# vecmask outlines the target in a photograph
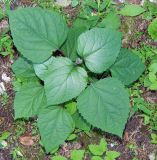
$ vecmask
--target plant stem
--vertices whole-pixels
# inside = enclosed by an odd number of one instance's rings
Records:
[[[97,0],[98,8],[98,15],[100,15],[100,0]]]

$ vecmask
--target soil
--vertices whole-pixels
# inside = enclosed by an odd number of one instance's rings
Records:
[[[6,91],[9,97],[8,96],[7,104],[5,105],[2,104],[3,100],[2,101],[2,96],[0,96],[0,134],[7,130],[12,126],[13,122],[13,106],[14,92],[12,88],[11,80],[9,83],[4,82],[1,78],[1,75],[4,73],[6,73],[8,77],[12,77],[11,67],[11,63],[9,59],[9,57],[3,58],[0,55],[0,82],[3,82],[6,89]],[[9,149],[1,150],[0,148],[0,160],[11,160],[10,152]]]
[[[130,160],[136,157],[140,160],[149,160],[149,155],[157,151],[157,147],[149,142],[151,138],[150,136],[151,132],[149,126],[144,125],[143,120],[138,113],[129,119],[124,133],[123,139],[118,138],[113,135],[105,134],[97,130],[92,133],[92,137],[88,137],[86,134],[82,133],[79,134],[77,141],[71,142],[65,142],[61,147],[59,151],[60,154],[68,158],[70,157],[70,151],[74,149],[80,149],[87,148],[89,144],[94,143],[98,143],[101,137],[105,137],[107,140],[109,149],[119,151],[121,155],[118,160]],[[39,136],[33,137],[32,134],[33,127],[31,121],[29,121],[24,124],[25,132],[19,137],[16,136],[16,127],[17,129],[16,123],[13,118],[13,103],[15,92],[14,94],[12,83],[14,77],[12,73],[11,68],[12,61],[10,61],[9,57],[5,57],[0,56],[0,82],[3,82],[7,92],[8,96],[7,103],[3,105],[3,98],[4,97],[0,96],[0,134],[6,131],[10,131],[11,135],[8,141],[7,140],[8,146],[6,149],[0,149],[0,160],[12,160],[11,156],[11,152],[14,148],[19,147],[22,149],[22,153],[27,159],[32,160],[50,160],[50,155],[46,155],[42,150],[41,146],[39,144]],[[130,48],[137,48],[141,47],[141,42],[144,43],[149,44],[147,32],[146,32],[149,22],[144,20],[143,21],[141,17],[137,17],[133,20],[129,18],[122,17],[122,25],[121,29],[125,33],[124,35],[123,46]],[[157,92],[146,91],[143,95],[146,101],[153,103],[157,103]],[[19,138],[22,136],[32,136],[33,138],[34,142],[34,146],[28,146],[21,144]],[[70,14],[71,18],[74,19],[79,11],[79,8],[75,9],[68,7],[63,10],[68,14]],[[16,3],[12,4],[12,9],[16,8],[19,4],[22,5],[32,5],[31,0],[23,0],[19,1],[16,1]],[[6,20],[0,21],[0,33],[8,24]],[[10,78],[10,82],[3,81],[1,77],[4,72]],[[139,4],[141,0],[129,0],[129,2]],[[136,34],[139,30],[144,33],[137,38]],[[87,155],[85,159],[90,160],[90,155]],[[131,38],[135,36],[136,38]]]

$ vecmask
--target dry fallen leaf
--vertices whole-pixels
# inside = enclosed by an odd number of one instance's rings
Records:
[[[129,133],[126,131],[124,135],[124,139],[127,143],[129,140]]]
[[[20,143],[26,146],[32,146],[34,143],[33,138],[30,136],[24,136],[19,138]]]

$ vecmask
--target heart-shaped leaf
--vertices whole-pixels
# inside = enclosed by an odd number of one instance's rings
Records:
[[[90,124],[85,121],[87,120],[84,120],[82,116],[77,112],[73,115],[72,116],[75,123],[75,127],[84,131],[90,131],[91,125]]]
[[[37,82],[31,82],[24,85],[19,89],[21,90],[17,92],[15,98],[14,102],[15,116],[16,119],[25,117],[26,118],[34,116],[38,114],[46,105],[46,98],[45,94],[44,87],[42,86]]]
[[[89,123],[98,128],[99,128],[104,131],[117,135],[121,137],[126,124],[129,112],[130,105],[129,102],[129,97],[127,92],[124,88],[124,87],[120,81],[114,78],[108,78],[97,81],[97,82],[90,85],[86,90],[81,93],[77,100],[78,109],[81,114]]]
[[[107,29],[99,28],[94,28],[80,35],[78,39],[78,48],[77,46],[78,53],[84,60],[86,65],[89,70],[95,73],[101,73],[108,69],[115,61],[117,57],[120,50],[121,42],[121,34],[118,32],[114,30],[106,28]]]
[[[125,5],[124,8],[123,8],[119,11],[119,15],[120,14],[124,16],[131,16],[131,17],[139,15],[145,11],[145,9],[138,5],[132,4],[127,4],[129,5]]]
[[[92,154],[98,156],[104,155],[103,154],[107,149],[107,143],[103,137],[100,142],[100,144],[96,145],[97,144],[93,144],[89,145],[89,149]]]
[[[79,36],[82,32],[86,30],[86,27],[73,27],[69,29],[68,37],[66,41],[61,49],[64,53],[65,56],[69,58],[73,61],[75,61],[78,56],[77,53],[77,40]]]
[[[114,65],[110,68],[113,77],[117,78],[122,81],[125,85],[129,85],[130,84],[136,80],[137,80],[144,70],[144,65],[138,56],[135,55],[130,51],[126,49],[121,49],[119,56],[116,61]]]
[[[50,62],[46,62],[43,64],[36,65],[35,70],[37,74],[37,75],[41,76],[44,81],[47,100],[48,105],[54,105],[58,104],[63,103],[74,98],[80,94],[85,88],[87,84],[87,75],[86,71],[82,68],[80,67],[76,67],[70,59],[62,57],[56,57],[58,58],[53,57],[53,60],[49,63]],[[42,66],[46,66],[46,70],[44,67]],[[42,72],[42,77],[41,75]],[[38,71],[37,69],[38,67]]]
[[[50,57],[52,53],[52,51],[59,49],[67,37],[67,26],[65,21],[62,17],[62,16],[55,12],[49,11],[37,7],[35,8],[24,8],[9,12],[9,21],[14,43],[23,56],[36,63],[39,63],[44,61]]]
[[[105,27],[113,29],[118,29],[119,28],[121,24],[120,17],[116,14],[111,12],[111,13],[108,14],[98,25],[98,27],[103,28],[107,28]]]
[[[20,57],[14,62],[13,66],[12,64],[12,69],[16,76],[19,77],[26,77],[24,78],[36,77],[36,75],[32,64],[24,58]]]
[[[70,134],[74,129],[74,124],[72,118],[68,112],[64,109],[58,106],[52,106],[47,109],[41,113],[39,114],[38,121],[38,125],[41,136],[41,138],[42,142],[45,147],[47,152],[50,152],[56,148],[65,141]]]

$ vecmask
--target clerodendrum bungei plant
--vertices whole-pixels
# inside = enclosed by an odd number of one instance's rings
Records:
[[[93,28],[89,30],[85,28],[77,26],[68,28],[66,23],[62,16],[55,12],[44,10],[40,8],[27,8],[23,9],[18,9],[9,13],[9,19],[11,31],[14,43],[21,55],[15,62],[12,67],[16,77],[22,81],[21,85],[16,93],[14,102],[15,118],[27,118],[37,116],[37,120],[42,142],[47,152],[50,152],[64,142],[70,134],[74,131],[75,127],[84,130],[89,130],[91,126],[96,127],[104,131],[117,135],[121,137],[127,121],[130,107],[129,100],[129,96],[125,87],[136,81],[143,71],[144,67],[139,58],[128,50],[121,47],[121,33],[115,30],[107,28]],[[58,49],[63,52],[63,56],[55,56]]]

